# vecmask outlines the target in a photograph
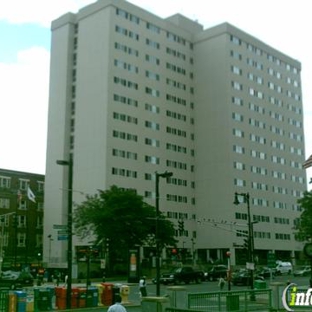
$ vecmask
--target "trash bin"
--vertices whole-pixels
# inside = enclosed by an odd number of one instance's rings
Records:
[[[50,291],[45,289],[39,289],[38,299],[37,306],[40,312],[41,311],[45,311],[50,310],[51,303],[50,300]]]
[[[120,289],[122,285],[118,283],[116,284],[114,284],[113,289],[113,303],[112,301],[113,305],[116,301],[115,299],[116,297],[116,295],[120,295]]]
[[[101,286],[103,286],[103,290],[102,295],[101,302],[104,306],[108,306],[112,305],[113,301],[113,288],[114,284],[110,283],[101,283]]]
[[[71,308],[77,308],[78,306],[79,289],[78,287],[77,287],[75,287],[71,289]]]
[[[86,288],[79,288],[78,302],[78,306],[76,307],[81,308],[87,307],[86,306]]]
[[[97,307],[98,305],[98,298],[99,296],[97,287],[91,286],[89,288],[88,286],[87,302],[87,306],[94,307]],[[89,302],[89,306],[88,305]]]
[[[67,289],[63,287],[55,287],[56,303],[56,305],[57,309],[61,310],[66,309],[67,305],[66,304],[66,299]]]
[[[26,292],[22,291],[15,291],[15,293],[17,297],[17,308],[16,312],[26,312]]]
[[[51,310],[55,309],[55,288],[54,286],[50,286],[45,289],[48,291],[49,297],[49,310]]]
[[[11,312],[16,312],[17,297],[15,293],[14,292],[10,292],[8,296],[9,296],[8,307],[8,311]]]
[[[104,288],[103,285],[99,284],[96,285],[96,286],[98,290],[98,304],[96,305],[101,306],[103,305],[102,300]]]
[[[259,290],[262,289],[266,289],[267,287],[267,285],[265,281],[261,280],[255,280],[254,284],[254,288]]]
[[[239,295],[227,295],[226,298],[226,307],[227,311],[238,311],[239,309]]]
[[[88,289],[86,289],[86,307],[93,307],[93,292],[88,286]]]
[[[30,312],[35,311],[35,307],[34,303],[35,299],[34,298],[34,294],[32,293],[27,293],[26,302],[26,312]]]

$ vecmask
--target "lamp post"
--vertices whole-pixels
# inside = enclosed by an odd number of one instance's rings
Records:
[[[52,236],[50,233],[47,237],[49,238],[49,264],[51,261],[51,254],[52,240],[53,242]]]
[[[226,253],[227,260],[228,259],[227,263],[228,267],[227,274],[228,287],[228,291],[231,291],[231,274],[232,276],[231,271],[231,260],[230,255],[231,257],[231,253],[232,252],[228,251]]]
[[[159,283],[160,277],[160,253],[159,232],[159,179],[162,178],[167,178],[172,176],[173,174],[174,173],[165,171],[164,173],[159,173],[157,172],[155,173],[156,177],[156,228],[155,234],[156,242],[156,296],[159,297],[160,295],[160,281]]]
[[[91,284],[90,279],[90,263],[91,259],[92,247],[88,246],[87,253],[86,253],[87,269],[86,287],[86,288],[88,292],[88,288]]]
[[[69,160],[57,160],[56,163],[63,166],[68,166],[68,196],[67,219],[67,225],[68,239],[67,262],[68,273],[67,274],[67,282],[66,303],[67,309],[71,309],[71,301],[72,279],[72,196],[73,174],[73,164],[72,155],[70,154]]]
[[[239,196],[243,197],[244,201],[247,205],[248,235],[248,260],[250,264],[250,266],[254,265],[254,244],[253,229],[253,225],[251,221],[250,206],[250,198],[249,193],[239,193],[235,192],[234,202],[235,206],[240,204],[238,197]],[[254,269],[253,267],[249,267],[250,273],[250,279],[251,279],[250,284],[250,288],[254,290],[254,280],[253,282],[254,274]]]

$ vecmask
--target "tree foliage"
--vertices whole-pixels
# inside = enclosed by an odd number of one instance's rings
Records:
[[[73,218],[75,230],[75,234],[82,238],[94,236],[98,242],[104,239],[108,239],[110,248],[127,251],[135,246],[139,246],[146,245],[155,246],[156,214],[155,208],[144,202],[142,196],[137,195],[136,190],[126,190],[113,185],[111,188],[105,191],[99,190],[98,193],[92,196],[87,196],[85,201],[76,206],[75,212]],[[176,245],[176,240],[174,236],[175,231],[172,223],[165,218],[163,214],[160,214],[159,223],[159,242],[162,247]]]
[[[301,214],[300,221],[297,225],[296,227],[297,231],[297,238],[301,241],[305,241],[312,238],[312,191],[306,191],[301,199],[297,200],[302,209],[303,210]]]

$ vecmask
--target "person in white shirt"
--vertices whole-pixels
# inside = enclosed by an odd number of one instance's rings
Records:
[[[121,304],[121,302],[122,300],[120,295],[118,294],[116,294],[115,297],[115,303],[108,308],[107,312],[127,312],[126,308]]]
[[[141,296],[141,297],[145,297],[147,296],[146,283],[146,277],[144,276],[140,279],[139,284],[139,288]]]

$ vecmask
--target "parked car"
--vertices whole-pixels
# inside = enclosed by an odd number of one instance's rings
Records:
[[[27,286],[33,286],[34,282],[34,278],[33,277],[29,272],[24,271],[18,272],[20,271],[5,271],[1,273],[0,282],[0,287],[3,287],[11,289],[20,289]]]
[[[232,281],[233,285],[237,285],[248,286],[251,284],[251,275],[249,270],[244,270],[246,271],[241,271],[241,272],[233,276]],[[256,280],[264,280],[264,277],[260,275],[256,274],[254,276],[255,281]]]
[[[212,267],[210,271],[207,272],[206,279],[209,281],[213,281],[219,279],[221,277],[225,277],[227,276],[227,272],[228,270],[227,266],[223,265],[216,265]]]
[[[309,266],[303,266],[299,267],[295,270],[293,274],[295,275],[293,276],[307,276],[311,274],[311,267]]]
[[[274,277],[275,275],[275,269],[272,269],[267,267],[263,267],[259,269],[258,269],[256,273],[257,276],[262,276],[264,278],[270,278],[271,276]]]
[[[174,284],[183,283],[188,284],[191,282],[201,283],[204,279],[204,272],[195,270],[191,267],[186,266],[186,267],[177,268],[170,272],[161,274],[159,282],[165,285],[170,284]],[[153,283],[156,283],[156,279],[157,278],[153,279]]]

